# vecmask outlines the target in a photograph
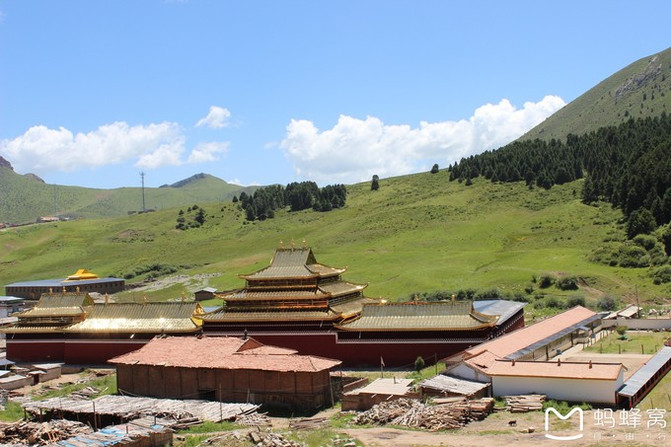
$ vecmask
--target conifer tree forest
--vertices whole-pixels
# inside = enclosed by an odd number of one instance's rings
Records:
[[[494,182],[510,182],[525,181],[529,188],[539,187],[547,188],[585,177],[581,200],[587,204],[603,200],[622,210],[628,221],[627,231],[629,239],[671,222],[671,117],[665,113],[657,117],[626,121],[618,126],[604,127],[581,136],[569,134],[564,142],[553,139],[549,141],[537,140],[514,142],[500,149],[465,158],[450,168],[450,180],[464,181],[468,184],[474,178],[481,176]]]
[[[282,209],[288,206],[292,212],[311,208],[315,211],[324,212],[343,207],[346,201],[346,186],[341,184],[326,186],[320,189],[315,182],[307,181],[305,182],[293,182],[284,187],[280,185],[273,185],[257,189],[252,195],[242,192],[238,200],[245,213],[247,221],[262,220],[274,217],[276,210]]]

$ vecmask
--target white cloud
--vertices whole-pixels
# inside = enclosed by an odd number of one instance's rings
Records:
[[[227,152],[229,147],[229,142],[209,142],[207,143],[200,143],[194,148],[188,158],[188,163],[199,163],[217,161],[217,154],[222,154]]]
[[[385,177],[417,172],[437,162],[442,165],[451,163],[465,157],[502,146],[517,138],[566,104],[559,96],[547,96],[537,103],[527,102],[522,109],[517,109],[505,98],[497,104],[487,104],[478,108],[468,120],[438,122],[434,123],[421,122],[417,129],[407,125],[386,125],[378,118],[369,116],[364,120],[342,115],[332,129],[319,131],[311,121],[292,119],[288,126],[286,135],[280,146],[300,177],[323,183],[351,183],[369,179],[374,174]]]
[[[221,128],[229,126],[229,119],[231,115],[230,111],[228,109],[216,106],[210,106],[208,115],[201,119],[196,123],[195,127],[199,127],[206,126],[212,128]]]
[[[22,135],[11,140],[7,139],[0,141],[0,153],[5,154],[12,162],[18,172],[31,172],[42,174],[51,171],[72,172],[87,168],[92,168],[129,162],[140,168],[149,169],[216,160],[216,155],[225,151],[229,143],[209,143],[197,146],[190,154],[186,155],[185,137],[178,123],[166,122],[155,124],[131,126],[124,122],[117,122],[104,125],[91,132],[74,134],[66,128],[50,129],[41,125],[31,127]]]

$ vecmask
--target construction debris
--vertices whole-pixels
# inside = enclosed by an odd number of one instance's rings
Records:
[[[235,419],[235,423],[246,426],[269,426],[272,424],[270,418],[265,414],[255,412],[238,415]]]
[[[431,431],[454,429],[462,427],[472,420],[482,420],[493,411],[494,399],[486,398],[471,401],[463,400],[436,405],[426,405],[417,400],[401,399],[381,403],[358,415],[353,421],[357,425],[374,424],[392,424],[427,429]]]
[[[75,436],[88,435],[94,431],[87,425],[79,422],[64,420],[51,420],[53,421],[43,423],[22,421],[12,422],[0,422],[0,444],[5,445],[37,445],[41,446],[46,445]]]
[[[547,396],[534,394],[535,395],[525,395],[507,396],[505,397],[507,404],[506,409],[512,413],[519,413],[533,411],[538,411],[543,409],[543,404]]]
[[[300,443],[286,439],[285,437],[278,433],[267,431],[263,432],[257,431],[251,431],[249,434],[250,440],[254,443],[255,447],[303,447]]]
[[[305,418],[294,420],[289,421],[289,428],[294,429],[313,429],[322,428],[328,424],[328,418],[324,417],[318,417],[314,418]]]

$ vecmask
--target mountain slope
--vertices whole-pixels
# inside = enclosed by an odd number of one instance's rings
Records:
[[[623,232],[616,224],[622,214],[608,205],[588,206],[579,201],[582,180],[545,190],[540,188],[529,191],[523,183],[497,184],[477,178],[471,187],[448,181],[449,173],[443,170],[437,174],[426,173],[381,180],[379,191],[371,191],[368,182],[348,187],[348,200],[344,208],[324,213],[309,211],[277,213],[275,218],[260,222],[246,222],[236,203],[198,203],[206,210],[207,222],[200,228],[183,231],[174,230],[179,208],[140,215],[101,220],[87,220],[40,225],[0,231],[0,285],[16,281],[64,276],[77,268],[88,268],[102,275],[124,275],[163,263],[183,274],[200,275],[198,282],[176,285],[160,291],[127,292],[124,299],[140,299],[145,292],[150,299],[175,299],[207,284],[223,290],[239,287],[244,283],[236,274],[249,273],[266,266],[279,242],[311,245],[319,261],[332,266],[347,266],[346,280],[370,284],[365,295],[395,300],[406,299],[416,292],[440,290],[454,292],[465,289],[491,290],[526,295],[525,289],[564,299],[585,291],[563,292],[553,288],[541,290],[531,279],[547,274],[580,276],[589,286],[618,297],[631,292],[637,287],[641,298],[667,295],[666,285],[652,285],[646,269],[627,269],[589,262],[590,254],[607,239],[623,238]],[[596,296],[588,295],[593,305]]]
[[[604,80],[583,94],[524,135],[521,139],[525,140],[538,138],[548,141],[553,138],[564,140],[569,133],[580,135],[606,126],[617,125],[631,118],[644,118],[650,116],[658,116],[664,112],[671,113],[671,47],[657,54],[643,58],[633,63]]]
[[[2,194],[0,201],[0,222],[20,223],[33,222],[40,216],[51,215],[58,215],[89,218],[118,216],[142,209],[142,188],[93,189],[80,187],[45,184],[31,175],[20,175],[14,172],[10,166],[0,167],[0,190]],[[181,184],[156,188],[145,188],[145,206],[150,209],[159,209],[178,206],[187,206],[197,203],[228,200],[242,191],[254,191],[254,187],[246,187],[230,184],[213,176],[203,174]]]

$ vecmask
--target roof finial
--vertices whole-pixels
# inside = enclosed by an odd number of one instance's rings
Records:
[[[142,303],[143,305],[147,304],[147,300],[146,295],[143,294],[142,299]]]
[[[53,294],[53,289],[51,286],[49,289],[49,296],[51,297]]]
[[[64,285],[62,288],[62,295],[63,297],[66,293],[66,288]]]
[[[80,288],[78,285],[76,288],[76,295],[79,296],[80,292]]]
[[[306,242],[305,238],[303,238],[302,243],[302,248],[305,249],[307,248]]]
[[[284,248],[284,244],[282,240],[280,240],[279,245],[280,245],[280,249],[283,249]]]
[[[452,302],[456,302],[456,295],[454,294],[453,293],[451,297],[452,301]]]
[[[291,247],[293,251],[295,248],[295,241],[292,237],[291,243]]]

